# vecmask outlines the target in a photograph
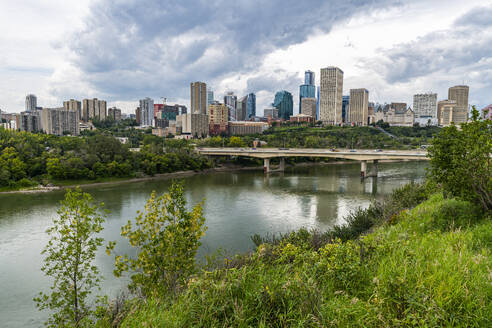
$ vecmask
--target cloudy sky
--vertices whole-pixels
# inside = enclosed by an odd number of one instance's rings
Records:
[[[170,103],[189,104],[189,82],[206,81],[219,100],[227,90],[242,96],[248,92],[257,93],[257,111],[260,115],[272,101],[276,91],[287,90],[293,93],[295,113],[297,108],[298,87],[302,82],[305,69],[315,70],[318,84],[320,67],[339,66],[344,72],[344,93],[348,94],[350,88],[368,88],[371,102],[406,101],[410,106],[413,93],[437,92],[439,99],[446,99],[448,87],[464,83],[470,86],[470,103],[482,107],[492,102],[492,1],[476,0],[245,0],[24,0],[20,1],[0,0],[0,109],[11,112],[23,111],[25,94],[32,93],[38,95],[38,106],[60,106],[65,99],[95,97],[108,100],[110,106],[116,105],[128,113],[133,112],[139,99],[149,96],[160,102],[160,97],[166,97]]]

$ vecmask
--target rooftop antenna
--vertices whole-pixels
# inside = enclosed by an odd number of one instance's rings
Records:
[[[163,98],[163,105],[165,105],[167,98],[165,97],[161,97],[162,100]]]

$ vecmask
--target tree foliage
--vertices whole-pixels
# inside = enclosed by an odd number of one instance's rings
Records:
[[[191,211],[187,211],[182,184],[173,183],[168,193],[158,197],[153,192],[145,207],[145,212],[139,214],[135,220],[135,225],[130,221],[123,227],[121,234],[129,240],[131,246],[136,248],[137,256],[133,258],[127,255],[117,255],[115,261],[116,268],[114,272],[116,276],[120,276],[124,272],[132,271],[130,290],[140,290],[145,296],[156,295],[176,295],[196,269],[195,258],[197,250],[200,245],[200,239],[205,232],[202,204],[197,204]],[[111,241],[107,248],[108,254],[114,249],[115,243]]]
[[[473,107],[472,118],[470,122],[461,124],[460,128],[454,125],[444,128],[432,142],[429,152],[431,160],[431,176],[437,183],[441,184],[445,193],[479,204],[485,210],[492,210],[492,163],[491,159],[492,149],[492,120],[479,120],[478,111]]]
[[[50,316],[45,325],[52,327],[90,327],[92,323],[92,315],[95,311],[91,308],[89,297],[94,290],[98,288],[102,277],[94,262],[97,250],[103,244],[103,239],[96,236],[103,230],[104,214],[101,210],[102,205],[94,204],[92,196],[77,189],[73,191],[68,190],[58,212],[59,217],[53,220],[53,225],[46,231],[51,238],[41,254],[45,255],[44,264],[42,270],[45,274],[53,279],[50,295],[42,292],[34,299],[38,308],[42,310],[51,310]]]

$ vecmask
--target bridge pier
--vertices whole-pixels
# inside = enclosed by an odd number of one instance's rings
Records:
[[[361,179],[364,179],[366,176],[367,166],[367,162],[366,160],[362,160],[361,163],[361,171],[360,176],[361,174]]]
[[[378,173],[378,160],[373,160],[372,170],[371,171],[371,175],[372,177],[376,177],[377,179]]]
[[[269,173],[270,171],[270,160],[269,158],[265,158],[264,161],[264,173]]]
[[[279,171],[282,171],[282,173],[285,169],[285,159],[286,158],[282,157],[280,159],[279,167]]]

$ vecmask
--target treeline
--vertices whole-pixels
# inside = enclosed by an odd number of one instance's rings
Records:
[[[245,136],[222,137],[218,136],[200,141],[198,145],[212,147],[252,147],[254,139],[258,139],[267,142],[268,147],[307,148],[346,148],[369,149],[413,149],[425,144],[429,144],[431,140],[441,129],[437,127],[391,127],[386,130],[395,136],[395,139],[374,127],[316,127],[304,125],[293,125],[289,126],[273,127],[261,134]]]
[[[141,145],[139,152],[132,152],[128,144],[123,144],[112,136],[99,133],[81,137],[58,136],[11,131],[0,129],[0,187],[9,188],[29,187],[40,184],[44,185],[62,180],[93,180],[114,177],[131,177],[173,172],[183,170],[200,170],[210,167],[211,163],[204,157],[198,155],[193,151],[188,142],[180,140],[170,140],[149,135],[140,135]]]

